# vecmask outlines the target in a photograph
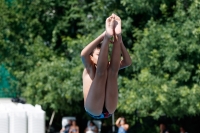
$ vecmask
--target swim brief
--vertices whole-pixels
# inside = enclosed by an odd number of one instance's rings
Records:
[[[109,113],[105,107],[104,105],[103,111],[100,115],[96,116],[92,115],[90,112],[85,109],[88,114],[93,118],[96,119],[101,119],[108,118],[113,114],[109,114]]]

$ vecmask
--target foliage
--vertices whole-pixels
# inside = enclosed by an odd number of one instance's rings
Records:
[[[132,67],[134,71],[133,78],[129,79],[124,77],[120,79],[122,85],[119,108],[127,113],[132,112],[136,109],[138,109],[141,116],[151,116],[158,118],[164,115],[172,117],[178,116],[182,117],[185,115],[192,115],[199,114],[200,110],[199,101],[200,88],[199,79],[199,56],[200,52],[199,41],[200,34],[199,29],[200,23],[200,18],[197,14],[200,5],[198,1],[193,2],[185,11],[183,2],[178,0],[174,9],[174,13],[172,17],[164,17],[159,20],[150,19],[143,30],[135,29],[135,35],[137,38],[133,48],[134,52],[133,59],[135,66]],[[128,106],[123,105],[125,102]],[[169,8],[166,5],[165,8]],[[126,99],[122,98],[126,96]],[[162,11],[165,13],[163,8]]]

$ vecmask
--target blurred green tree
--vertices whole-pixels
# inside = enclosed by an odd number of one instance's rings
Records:
[[[148,22],[144,29],[141,30],[136,27],[134,36],[137,38],[133,48],[134,53],[133,57],[132,76],[130,79],[123,77],[120,80],[121,89],[120,90],[120,100],[119,109],[128,113],[134,112],[137,108],[139,112],[140,116],[153,116],[155,119],[165,115],[172,117],[182,117],[186,115],[194,115],[199,114],[200,110],[199,96],[200,94],[199,74],[200,64],[200,46],[199,48],[200,36],[199,28],[200,26],[200,18],[198,14],[200,5],[199,1],[193,1],[186,9],[184,2],[181,0],[177,0],[177,4],[173,6],[173,16],[169,17],[167,11],[169,7],[165,4],[161,4],[160,9],[163,15],[163,17],[157,20],[151,18]]]

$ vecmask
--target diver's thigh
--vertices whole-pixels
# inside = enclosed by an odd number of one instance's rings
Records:
[[[94,115],[97,115],[102,113],[103,105],[104,107],[105,97],[105,90],[107,77],[100,77],[102,78],[98,77],[98,78],[95,77],[88,91],[87,98],[86,96],[85,103],[85,107],[87,111]]]

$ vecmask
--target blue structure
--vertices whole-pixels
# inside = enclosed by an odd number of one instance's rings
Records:
[[[15,80],[10,74],[6,68],[5,69],[4,65],[0,65],[0,98],[3,98],[16,97],[17,93],[16,92],[16,88],[14,84]]]

